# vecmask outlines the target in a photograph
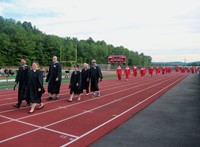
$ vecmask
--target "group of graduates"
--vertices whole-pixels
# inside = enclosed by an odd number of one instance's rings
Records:
[[[81,71],[80,72],[79,67],[76,63],[74,66],[74,70],[71,75],[70,82],[69,86],[70,90],[71,97],[68,100],[68,102],[72,102],[73,100],[74,95],[76,94],[78,95],[78,99],[76,100],[80,101],[81,97],[83,94],[83,90],[86,90],[86,95],[89,95],[89,84],[90,86],[90,90],[93,92],[92,97],[99,96],[100,96],[100,92],[98,84],[99,81],[102,81],[103,77],[100,67],[96,65],[96,60],[92,60],[92,66],[89,68],[87,63],[84,63]]]
[[[184,72],[195,74],[193,73],[198,73],[198,68],[193,66],[191,67],[187,66],[189,67],[182,67],[184,66],[180,67],[176,66],[175,71],[177,72],[186,73]]]
[[[31,105],[31,109],[28,113],[30,114],[33,113],[35,108],[36,104],[39,104],[39,107],[36,109],[42,109],[44,106],[41,100],[41,97],[42,95],[45,91],[43,87],[43,72],[39,69],[39,65],[38,62],[34,62],[32,63],[32,67],[31,71],[29,67],[26,63],[26,59],[27,58],[23,57],[21,59],[21,66],[19,67],[15,81],[14,91],[17,84],[19,84],[18,93],[18,103],[14,105],[13,106],[17,108],[20,108],[21,105],[23,100],[26,100],[27,104],[26,103],[25,107]]]
[[[126,77],[126,81],[128,81],[130,78],[131,70],[127,64],[124,70],[124,73]],[[120,65],[118,65],[116,72],[118,79],[121,80],[122,76],[122,69]],[[147,71],[145,67],[143,65],[140,69],[140,75],[142,79],[145,75]],[[135,64],[133,67],[133,77],[137,77],[138,75],[138,68]],[[149,73],[152,77],[153,75],[154,69],[155,68],[151,67],[149,69]],[[156,70],[157,72],[157,69]]]
[[[156,75],[157,75],[161,73],[164,74],[168,74],[169,72],[169,74],[173,71],[172,67],[168,67],[162,66],[164,67],[158,67],[158,65],[155,69],[153,66],[151,66],[148,68],[148,72],[151,77],[152,77],[155,70]],[[176,73],[177,72],[182,72],[182,73],[186,72],[186,69],[188,73],[197,73],[198,71],[197,67],[192,67],[190,70],[190,67],[181,67],[181,68],[177,66],[175,68]],[[131,70],[127,64],[124,70],[124,73],[126,77],[126,81],[128,81],[130,78]],[[116,73],[119,80],[123,79],[122,78],[122,74],[123,72],[121,67],[120,64],[119,64],[116,70]],[[147,71],[146,67],[142,66],[140,69],[140,77],[142,78],[146,75]],[[132,70],[133,72],[133,77],[137,77],[138,75],[138,67],[135,65],[134,65]]]
[[[19,109],[21,105],[23,100],[26,100],[26,104],[25,107],[30,106],[32,107],[28,113],[32,114],[35,110],[36,105],[39,104],[38,110],[44,108],[44,104],[42,102],[41,98],[43,93],[45,93],[45,90],[43,86],[43,70],[39,69],[39,65],[37,61],[32,63],[32,68],[30,69],[28,65],[26,63],[26,58],[22,56],[21,61],[21,65],[18,70],[15,82],[14,91],[16,86],[19,84],[18,93],[18,103],[12,106]],[[74,66],[74,70],[72,73],[69,86],[70,90],[71,97],[68,100],[68,102],[72,102],[72,101],[74,94],[78,94],[79,95],[78,100],[80,100],[82,94],[84,89],[86,90],[86,95],[89,95],[89,84],[91,87],[91,91],[93,92],[92,96],[94,97],[96,96],[100,96],[100,91],[98,86],[98,82],[103,80],[103,76],[100,67],[96,64],[96,60],[92,60],[92,65],[89,69],[88,64],[84,63],[83,68],[80,72],[79,67],[76,63]],[[48,82],[48,90],[49,96],[46,100],[58,100],[59,98],[60,89],[62,78],[62,70],[61,65],[58,61],[57,57],[53,55],[52,61],[49,67],[48,73],[46,78],[46,82]]]

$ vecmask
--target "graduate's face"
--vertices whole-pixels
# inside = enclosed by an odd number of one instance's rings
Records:
[[[26,60],[22,59],[21,60],[21,65],[24,65],[26,62]]]
[[[32,69],[35,70],[37,69],[37,64],[35,63],[32,64]]]
[[[56,62],[57,61],[57,57],[55,55],[52,59],[53,62]]]
[[[96,66],[96,62],[94,61],[92,62],[93,66]]]
[[[87,68],[87,64],[83,64],[83,68],[86,69]]]

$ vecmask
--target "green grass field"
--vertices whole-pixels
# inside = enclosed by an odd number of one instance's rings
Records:
[[[0,90],[13,89],[14,85],[14,81],[11,81],[7,82],[0,82]],[[117,76],[113,73],[108,74],[106,73],[102,76],[104,76],[104,79],[109,78],[114,78]],[[64,78],[62,80],[62,84],[64,83],[68,84],[66,83],[69,83],[70,79]],[[15,76],[9,76],[8,79],[15,79]],[[6,80],[6,78],[0,78],[0,80]],[[47,85],[47,81],[46,83],[44,79],[44,85]],[[65,76],[64,73],[63,76]]]

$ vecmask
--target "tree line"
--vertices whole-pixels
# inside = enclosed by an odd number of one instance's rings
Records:
[[[31,22],[23,22],[17,21],[13,19],[6,19],[0,16],[0,66],[19,66],[19,61],[22,56],[26,56],[28,63],[34,61],[38,61],[42,66],[48,65],[53,55],[56,55],[63,64],[69,64],[73,62],[80,63],[90,63],[92,59],[96,59],[100,64],[106,64],[108,63],[107,59],[109,55],[127,55],[127,64],[132,65],[144,66],[148,66],[151,64],[152,58],[148,56],[143,53],[139,53],[136,51],[129,50],[129,49],[122,46],[118,46],[116,47],[110,44],[108,44],[104,41],[94,41],[91,37],[86,40],[78,40],[77,38],[65,37],[65,38],[54,35],[48,35],[44,33],[31,24]]]

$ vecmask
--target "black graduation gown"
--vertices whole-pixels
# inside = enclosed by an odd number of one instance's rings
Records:
[[[59,62],[55,62],[54,64],[53,61],[49,68],[49,70],[46,81],[48,82],[48,92],[52,94],[58,94],[60,91],[61,82],[62,78],[62,71],[61,66]],[[56,81],[56,79],[57,78],[60,80]]]
[[[28,94],[27,92],[29,99],[30,97],[30,101],[33,103],[41,103],[41,98],[43,92],[44,94],[43,81],[43,74],[41,70],[36,70],[35,72],[32,70],[30,70],[28,77]],[[39,93],[38,88],[41,88],[41,90]]]
[[[81,86],[81,73],[78,69],[78,71],[73,71],[71,76],[70,83],[70,94],[74,94],[72,93],[76,94],[80,94],[82,89]],[[77,85],[78,82],[78,87]]]
[[[19,67],[15,81],[17,83],[19,83],[18,94],[18,100],[19,106],[24,99],[25,101],[26,99],[27,103],[29,103],[29,99],[28,101],[26,94],[27,96],[27,78],[29,70],[29,69],[28,65],[24,65],[24,66]]]
[[[90,69],[90,76],[91,82],[90,87],[91,85],[91,91],[95,92],[93,91],[99,91],[98,82],[100,77],[101,81],[103,78],[100,67],[98,66],[93,67],[95,66],[91,66]]]
[[[84,70],[86,69],[82,69],[81,73],[82,81],[82,89],[86,89],[87,91],[88,93],[89,91],[88,92],[89,85],[89,78],[90,70],[88,69]]]

